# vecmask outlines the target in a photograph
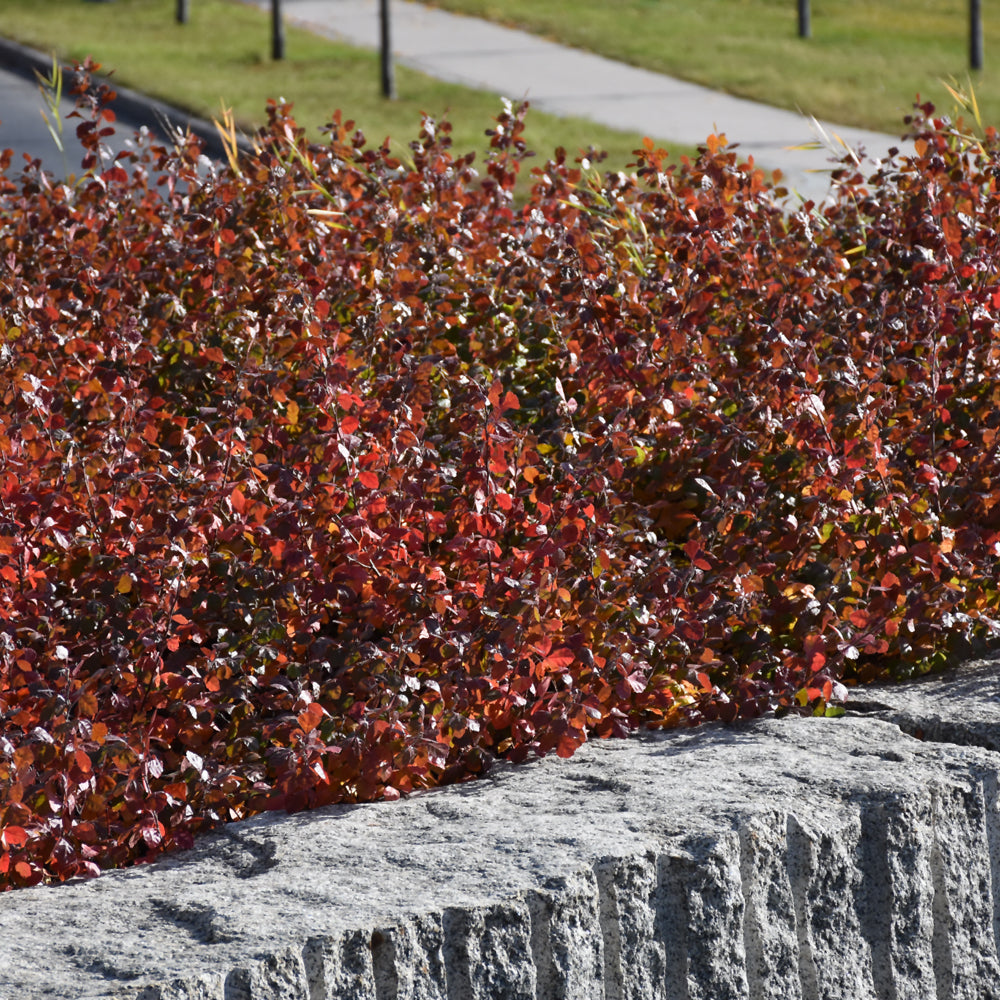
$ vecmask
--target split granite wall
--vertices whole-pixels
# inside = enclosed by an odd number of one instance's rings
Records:
[[[853,715],[838,719],[787,718],[590,743],[569,760],[547,759],[515,767],[499,764],[485,779],[388,803],[327,808],[310,814],[261,816],[204,838],[193,851],[87,882],[8,893],[0,898],[0,999],[5,1000],[537,1000],[926,1000],[1000,998],[1000,810],[1000,700],[999,663],[978,662],[945,681],[865,692]]]

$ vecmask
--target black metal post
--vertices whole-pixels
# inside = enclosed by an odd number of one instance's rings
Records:
[[[970,69],[975,70],[982,70],[984,59],[983,30],[981,4],[981,0],[970,0]]]
[[[396,99],[396,90],[391,41],[391,30],[389,0],[380,0],[379,9],[380,13],[381,88],[383,97],[389,99]]]
[[[277,61],[283,60],[285,56],[285,37],[284,26],[281,8],[281,0],[271,0],[272,26],[272,58]]]
[[[188,23],[189,15],[189,4],[188,0],[177,0],[176,7],[176,19],[177,23],[182,24]]]
[[[810,0],[798,0],[798,31],[799,37],[806,39],[811,38],[811,21]]]

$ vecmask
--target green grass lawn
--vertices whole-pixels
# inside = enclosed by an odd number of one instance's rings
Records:
[[[965,83],[968,69],[968,0],[812,0],[812,39],[798,39],[796,0],[554,0],[434,0],[443,9],[486,17],[614,58],[778,106],[801,110],[834,122],[898,133],[916,95],[934,102],[941,111],[950,112],[955,104],[941,81],[953,78]],[[972,80],[986,123],[1000,125],[1000,49],[991,47],[991,41],[1000,39],[1000,5],[986,2],[983,6],[986,68]]]
[[[422,111],[436,118],[447,115],[452,124],[455,149],[460,153],[486,150],[485,132],[502,106],[497,95],[440,82],[401,66],[397,67],[398,101],[386,101],[380,95],[378,54],[333,42],[288,26],[286,60],[277,64],[270,59],[270,23],[268,14],[232,0],[197,0],[190,4],[190,22],[184,26],[174,22],[175,0],[120,0],[105,4],[66,0],[4,0],[0,31],[7,37],[72,61],[89,55],[114,72],[114,80],[207,118],[219,118],[222,105],[232,107],[239,125],[247,131],[264,122],[267,98],[291,100],[297,121],[316,134],[338,108],[361,128],[370,141],[379,142],[388,135],[400,149],[418,136]],[[581,119],[565,119],[532,110],[525,135],[541,163],[560,145],[573,157],[593,146],[608,152],[607,167],[622,170],[644,137],[640,134],[616,131]],[[678,157],[693,152],[690,148],[666,143],[665,137],[654,137]]]

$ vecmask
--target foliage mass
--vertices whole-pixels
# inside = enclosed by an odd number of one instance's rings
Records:
[[[1000,527],[997,135],[975,141],[924,106],[911,123],[916,148],[864,178],[850,156],[838,167],[832,203],[785,213],[777,189],[716,136],[695,161],[669,166],[651,142],[636,152],[635,174],[605,174],[560,152],[534,172],[531,198],[518,208],[510,195],[524,158],[522,107],[498,115],[484,172],[450,149],[447,123],[426,120],[404,163],[336,117],[323,144],[309,143],[285,105],[273,104],[255,156],[211,168],[192,139],[167,149],[146,141],[109,163],[99,148],[112,117],[100,92],[82,90],[78,133],[90,150],[79,180],[60,184],[32,165],[12,180],[7,150],[0,179],[0,879],[7,888],[89,874],[189,845],[195,832],[265,810],[387,798],[481,774],[497,756],[569,755],[589,738],[780,711],[830,712],[848,684],[928,669],[995,632]]]

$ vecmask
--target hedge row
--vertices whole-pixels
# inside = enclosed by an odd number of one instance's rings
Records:
[[[534,190],[522,207],[511,194],[525,158],[521,109],[504,108],[491,131],[492,154],[482,170],[449,148],[447,123],[426,120],[404,163],[335,116],[325,145],[308,144],[287,106],[273,104],[256,155],[211,167],[193,139],[168,149],[146,140],[113,163],[101,157],[107,94],[83,95],[79,133],[91,150],[79,180],[61,184],[32,164],[15,178],[6,152],[0,182],[0,876],[4,888],[91,874],[191,844],[195,832],[263,810],[387,798],[481,774],[497,756],[569,755],[588,738],[779,711],[833,712],[850,683],[923,671],[992,636],[998,611],[1000,344],[997,335],[1000,152],[994,132],[975,142],[924,106],[911,124],[916,152],[891,158],[867,179],[845,158],[829,205],[784,212],[779,189],[714,136],[697,162],[671,166],[651,144],[636,152],[635,174],[606,174],[561,152],[533,172]]]

